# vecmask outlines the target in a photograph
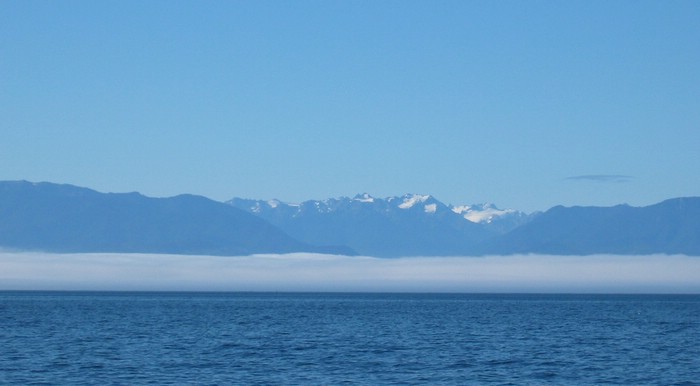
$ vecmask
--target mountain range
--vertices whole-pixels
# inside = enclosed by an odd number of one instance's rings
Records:
[[[228,205],[199,196],[183,195],[167,198],[149,198],[137,193],[101,193],[81,187],[48,183],[32,183],[24,181],[0,182],[0,248],[7,249],[70,253],[80,252],[165,253],[181,254],[242,255],[261,253],[315,252],[353,254],[349,248],[321,248],[312,246],[295,239],[262,219]]]
[[[348,245],[362,255],[387,257],[408,256],[456,255],[473,254],[478,246],[527,222],[531,217],[516,210],[501,210],[490,204],[453,206],[444,204],[430,195],[409,194],[399,197],[375,198],[366,193],[351,198],[345,197],[319,201],[311,200],[296,204],[285,203],[278,200],[263,201],[234,198],[226,203],[263,218],[295,238],[316,245]]]
[[[528,223],[488,243],[483,250],[500,254],[529,253],[550,254],[583,255],[602,253],[628,255],[651,254],[683,254],[700,256],[700,197],[687,197],[666,200],[654,205],[643,207],[633,207],[626,205],[619,205],[611,207],[569,207],[557,206],[534,218]]]
[[[232,255],[304,252],[354,255],[359,254],[379,257],[508,254],[551,254],[564,255],[613,254],[673,254],[700,255],[700,197],[675,198],[651,206],[575,207],[556,206],[544,212],[528,214],[512,209],[500,209],[493,204],[447,205],[429,195],[408,194],[403,196],[377,198],[365,193],[356,196],[307,201],[297,204],[271,200],[232,199],[224,203],[193,195],[182,195],[166,198],[150,198],[137,193],[101,193],[90,189],[68,185],[19,181],[0,181],[0,248],[7,250],[25,250],[55,252],[97,252]]]

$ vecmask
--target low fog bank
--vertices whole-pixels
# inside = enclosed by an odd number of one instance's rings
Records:
[[[383,292],[538,292],[579,293],[700,293],[700,257],[674,255],[626,256],[603,255],[587,256],[548,256],[530,255],[475,257],[432,257],[388,259],[311,254],[263,255],[236,257],[136,254],[57,254],[0,252],[0,290],[117,290],[192,291],[320,291]]]

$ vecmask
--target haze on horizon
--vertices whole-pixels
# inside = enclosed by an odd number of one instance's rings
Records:
[[[606,255],[572,256],[525,255],[476,257],[427,257],[388,259],[311,254],[235,256],[230,257],[144,254],[55,254],[0,251],[0,290],[203,291],[324,292],[437,292],[462,293],[649,293],[700,294],[700,257],[676,255],[621,256]]]
[[[0,138],[0,179],[68,183],[107,192],[140,192],[151,197],[193,193],[221,201],[238,197],[294,202],[367,193],[381,198],[409,193],[430,194],[452,205],[486,202],[530,212],[558,205],[648,205],[674,197],[700,195],[700,158],[696,149],[700,141],[700,1],[535,2],[435,1],[176,2],[11,0],[0,2]]]

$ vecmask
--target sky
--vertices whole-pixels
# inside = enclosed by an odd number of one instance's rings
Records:
[[[68,254],[17,253],[0,251],[0,290],[66,290],[211,291],[396,292],[498,293],[655,293],[700,294],[700,261],[697,257],[660,255],[638,256],[541,256],[535,255],[476,257],[436,257],[387,259],[310,254],[262,255],[238,257],[136,254]]]
[[[236,197],[298,201],[353,195],[364,192],[383,197],[412,193],[431,194],[447,204],[493,203],[530,212],[558,205],[649,205],[671,197],[700,196],[700,1],[333,1],[55,1],[7,0],[0,2],[0,179],[68,183],[107,192],[139,192],[156,198],[190,192],[221,201]]]

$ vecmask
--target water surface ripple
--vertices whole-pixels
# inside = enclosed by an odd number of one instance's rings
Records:
[[[17,292],[15,292],[0,292],[0,384],[435,384],[634,384],[695,385],[700,379],[700,296],[664,295],[544,295],[348,294]]]

